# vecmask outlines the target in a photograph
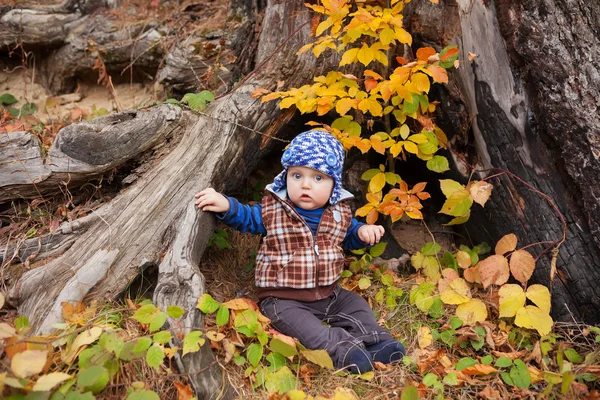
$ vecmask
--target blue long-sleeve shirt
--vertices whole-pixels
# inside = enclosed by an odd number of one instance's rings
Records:
[[[217,217],[227,225],[238,231],[264,235],[266,232],[262,219],[262,204],[251,205],[241,204],[238,200],[232,197],[227,197],[229,201],[230,207],[228,213],[216,213]],[[363,248],[367,246],[358,236],[358,229],[364,224],[352,218],[351,223],[348,229],[343,243],[343,247],[348,250],[353,250]],[[305,210],[298,207],[294,207],[300,216],[304,219],[314,235],[316,235],[321,216],[326,207],[319,208],[314,210]]]

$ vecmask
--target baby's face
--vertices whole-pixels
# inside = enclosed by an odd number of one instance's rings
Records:
[[[306,210],[313,210],[324,206],[329,200],[331,196],[334,184],[334,180],[330,177],[316,170],[306,167],[289,167],[287,175],[287,190],[288,196],[295,205]]]

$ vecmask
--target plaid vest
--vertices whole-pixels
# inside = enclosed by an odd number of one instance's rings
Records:
[[[344,201],[328,207],[323,211],[316,235],[313,235],[311,229],[289,201],[285,201],[270,193],[262,199],[262,219],[267,232],[256,259],[255,284],[259,287],[270,287],[304,289],[330,285],[339,280],[344,267],[344,257],[342,244],[353,215],[348,204]]]

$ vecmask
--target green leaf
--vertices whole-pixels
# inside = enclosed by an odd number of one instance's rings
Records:
[[[168,316],[172,318],[177,319],[184,315],[184,309],[178,306],[168,306],[166,311]]]
[[[202,337],[203,333],[202,331],[191,331],[186,335],[184,339],[183,352],[183,357],[187,354],[199,351],[200,346],[204,345],[205,341]]]
[[[493,356],[491,355],[487,355],[481,358],[481,364],[490,365],[492,364],[493,360]]]
[[[160,397],[155,392],[147,390],[143,390],[145,391],[137,391],[133,392],[128,395],[127,400],[160,400]]]
[[[167,314],[164,312],[158,312],[158,313],[154,315],[151,324],[150,322],[149,330],[150,332],[154,332],[160,329],[165,323],[167,319]]]
[[[69,391],[64,398],[66,400],[95,400],[95,396],[90,392],[80,393],[76,391]],[[60,397],[61,400],[64,397]]]
[[[18,332],[20,332],[24,330],[29,328],[29,321],[27,316],[20,316],[14,320],[15,327]]]
[[[245,326],[247,327],[254,333],[258,325],[258,314],[253,310],[248,309],[236,315],[234,321],[234,327],[239,328]]]
[[[525,364],[522,360],[516,359],[518,360],[514,360],[514,365],[511,369],[509,373],[514,385],[522,389],[526,389],[530,386],[531,382],[531,378],[529,372]]]
[[[453,386],[458,385],[458,381],[457,374],[454,372],[452,372],[448,374],[443,378],[443,383],[447,385]]]
[[[109,376],[108,372],[104,367],[98,366],[91,366],[85,369],[80,370],[77,378],[77,385],[81,390],[86,391],[90,391],[95,394],[96,394],[103,390],[106,385],[109,381]]]
[[[395,296],[388,295],[386,299],[386,305],[391,311],[395,310],[397,306],[397,302]]]
[[[451,325],[452,329],[457,329],[461,327],[463,323],[461,319],[455,316],[451,316],[448,322]]]
[[[215,312],[219,308],[220,304],[216,301],[214,299],[210,294],[204,293],[198,300],[197,308],[201,310],[203,313],[208,314]]]
[[[441,317],[444,313],[444,306],[442,301],[439,295],[434,297],[434,300],[431,306],[428,311],[428,315],[432,318],[437,319]]]
[[[419,399],[418,390],[415,386],[409,385],[408,385],[404,387],[404,388],[401,395],[401,400],[417,400]]]
[[[352,276],[354,274],[349,270],[344,270],[342,273],[341,278],[347,278]]]
[[[155,343],[161,344],[165,344],[169,342],[172,338],[172,334],[168,331],[161,331],[154,334],[153,339]]]
[[[423,255],[428,256],[434,256],[437,254],[441,251],[441,247],[439,244],[432,242],[428,242],[422,247],[421,252]]]
[[[18,101],[12,94],[8,93],[5,93],[0,96],[0,105],[10,105],[15,103]]]
[[[465,357],[461,359],[460,359],[454,368],[458,371],[462,371],[464,369],[472,366],[477,364],[479,363],[475,360],[469,357]]]
[[[206,108],[206,100],[205,100],[199,95],[198,95],[191,93],[186,93],[183,97],[181,101],[182,103],[186,103],[190,106],[189,107],[195,110],[200,111]]]
[[[296,387],[297,383],[296,378],[292,372],[287,366],[284,366],[277,371],[273,373],[269,372],[266,374],[265,381],[265,386],[269,394],[277,392],[283,394],[292,390]]]
[[[319,350],[303,350],[301,353],[307,360],[324,368],[332,370],[334,369],[333,362],[330,356],[326,350],[321,349]]]
[[[271,353],[266,356],[266,360],[270,363],[269,367],[267,368],[269,372],[274,372],[278,370],[282,367],[286,365],[286,358],[282,355],[279,353]]]
[[[436,375],[432,373],[429,373],[424,376],[422,381],[424,385],[425,385],[428,387],[435,385],[435,383],[439,382],[437,375]]]
[[[170,98],[166,100],[165,103],[172,104],[179,104],[179,101],[178,100],[173,98]]]
[[[164,357],[164,353],[162,348],[158,346],[151,346],[146,355],[146,361],[148,365],[158,371],[161,364],[162,364]]]
[[[281,354],[285,357],[290,357],[298,354],[296,347],[289,344],[277,338],[272,338],[269,347],[272,352],[276,352]]]
[[[383,274],[381,278],[381,283],[386,286],[392,286],[394,283],[394,277],[390,274]]]
[[[124,345],[124,340],[120,338],[111,332],[104,332],[99,339],[99,345],[104,349],[114,354],[119,354],[122,349]]]
[[[451,68],[454,64],[454,62],[458,59],[459,53],[460,52],[456,51],[456,46],[448,46],[440,51],[439,56],[440,54],[440,59],[444,61],[440,61],[440,66],[446,69]],[[452,50],[452,52],[456,52],[455,54],[449,53],[452,54],[450,57],[447,57],[446,54],[449,50]]]
[[[458,191],[451,194],[442,206],[441,210],[438,212],[445,214],[457,217],[462,217],[469,213],[471,207],[473,203],[473,200],[469,192],[465,188],[465,190]]]
[[[577,351],[571,348],[569,348],[564,350],[564,353],[568,360],[573,363],[579,363],[583,362],[583,358],[577,353]]]
[[[514,386],[514,384],[510,375],[508,372],[501,372],[501,374],[500,374],[502,379],[507,385]]]
[[[418,110],[420,102],[420,98],[417,94],[411,93],[412,97],[412,102],[408,102],[405,100],[403,104],[403,108],[402,111],[406,114],[410,114],[414,113]]]
[[[248,347],[246,351],[246,357],[248,361],[252,366],[256,367],[262,358],[264,349],[262,345],[258,343],[253,343],[248,346]]]
[[[238,366],[241,366],[245,364],[246,363],[246,359],[242,356],[238,354],[236,354],[233,358],[234,363]]]
[[[142,351],[135,351],[135,349],[138,345],[138,340],[131,342],[125,343],[122,349],[118,355],[118,358],[125,361],[131,361],[135,359],[143,357],[147,347]]]
[[[221,305],[218,310],[216,316],[216,322],[219,327],[226,325],[229,321],[230,316],[230,312],[228,308],[222,305]]]
[[[435,155],[432,159],[428,160],[426,164],[427,168],[432,171],[435,172],[441,173],[449,170],[449,163],[447,158],[443,156]]]
[[[509,357],[503,356],[496,360],[496,362],[494,365],[495,367],[504,368],[512,366],[513,361]]]
[[[152,340],[148,337],[140,337],[135,343],[133,350],[136,353],[140,353],[144,352],[151,346],[152,342]]]
[[[359,279],[358,284],[359,288],[362,290],[364,290],[370,287],[371,285],[371,279],[367,277],[363,277]]]
[[[140,323],[145,324],[149,324],[152,322],[154,315],[158,309],[152,304],[148,304],[141,307],[134,313],[133,318]]]
[[[381,242],[377,244],[376,244],[370,248],[369,253],[372,257],[378,257],[382,255],[385,250],[387,243],[385,242]]]
[[[38,109],[36,105],[32,103],[26,103],[22,105],[20,112],[21,117],[28,116],[33,114],[37,112]]]
[[[211,91],[205,90],[204,90],[199,93],[198,92],[198,97],[204,101],[207,102],[214,102],[215,100],[215,98]]]

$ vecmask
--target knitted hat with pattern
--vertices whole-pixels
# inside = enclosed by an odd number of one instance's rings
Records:
[[[281,162],[284,169],[274,180],[272,188],[274,191],[278,191],[286,187],[287,172],[289,167],[306,167],[311,168],[329,176],[334,180],[334,185],[331,196],[329,200],[330,204],[334,205],[340,200],[342,188],[341,178],[344,160],[344,150],[342,144],[332,135],[326,131],[316,130],[312,130],[302,133],[295,137],[282,155]]]

